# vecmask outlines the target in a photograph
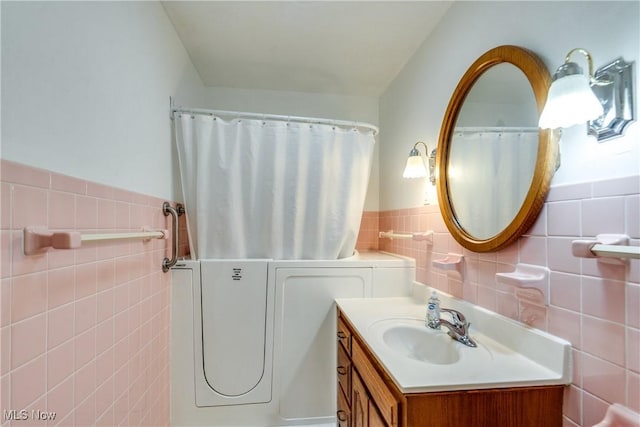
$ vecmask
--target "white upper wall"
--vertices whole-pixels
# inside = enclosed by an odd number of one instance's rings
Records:
[[[430,150],[437,142],[442,121],[450,98],[459,80],[467,69],[481,54],[494,47],[506,44],[518,45],[533,51],[539,55],[552,73],[562,63],[567,52],[574,47],[583,47],[592,53],[596,69],[621,55],[628,61],[636,61],[636,116],[640,107],[638,100],[640,77],[638,70],[640,30],[638,26],[639,2],[564,2],[554,1],[512,2],[460,1],[454,3],[434,32],[430,35],[380,99],[380,210],[386,210],[422,206],[424,182],[402,180],[402,173],[409,151],[417,140],[427,141]],[[627,128],[625,136],[600,144],[586,134],[586,126],[578,126],[564,130],[561,142],[562,166],[555,174],[552,185],[595,180],[640,174],[640,125],[636,122]]]
[[[113,186],[124,188],[150,195],[176,200],[180,193],[171,131],[169,97],[174,95],[180,103],[191,103],[202,89],[202,83],[161,5],[155,2],[10,2],[2,1],[2,158]]]

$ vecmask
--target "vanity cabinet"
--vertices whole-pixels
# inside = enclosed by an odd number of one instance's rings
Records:
[[[378,377],[375,370],[369,363],[359,342],[353,338],[352,330],[339,314],[337,335],[339,343],[337,352],[338,398],[338,404],[337,419],[339,427],[375,427],[398,426],[398,419],[399,401],[387,387],[385,381]],[[357,362],[358,369],[354,368]],[[367,385],[362,377],[366,378]]]
[[[469,390],[437,392],[402,393],[346,316],[338,308],[337,335],[339,343],[337,347],[338,405],[337,418],[339,427],[523,427],[562,427],[563,385]]]

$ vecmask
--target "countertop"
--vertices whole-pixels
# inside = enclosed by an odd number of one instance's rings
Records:
[[[471,323],[469,335],[478,343],[478,347],[472,348],[452,340],[446,334],[446,330],[429,330],[430,333],[441,334],[437,339],[444,344],[453,344],[459,356],[455,363],[443,364],[426,362],[402,355],[382,338],[384,330],[393,325],[405,325],[422,329],[426,310],[426,301],[410,297],[338,299],[337,305],[388,372],[400,390],[405,393],[482,389],[567,384],[571,383],[571,344],[565,340],[519,323],[480,307],[440,293],[441,306],[460,310]]]

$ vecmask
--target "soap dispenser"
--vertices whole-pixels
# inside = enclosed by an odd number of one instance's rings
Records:
[[[440,329],[440,301],[436,291],[432,291],[431,295],[428,301],[427,307],[427,311],[425,324],[429,327],[435,329]]]

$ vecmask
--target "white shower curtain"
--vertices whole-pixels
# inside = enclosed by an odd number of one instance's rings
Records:
[[[518,128],[468,128],[460,127],[454,131],[452,146],[450,169],[450,184],[453,204],[458,218],[465,226],[466,231],[477,238],[486,239],[494,236],[510,223],[520,208],[529,188],[534,170],[538,144],[538,129]]]
[[[357,238],[368,182],[374,143],[373,131],[327,125],[266,120],[238,119],[227,120],[211,115],[182,113],[175,116],[176,132],[183,192],[186,206],[192,257],[200,258],[338,259],[352,255]]]

